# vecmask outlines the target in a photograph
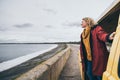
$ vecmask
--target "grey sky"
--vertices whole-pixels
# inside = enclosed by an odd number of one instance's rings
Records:
[[[37,42],[64,41],[80,41],[79,36],[82,30],[83,29],[79,26],[81,19],[82,18],[87,16],[97,19],[100,15],[113,1],[114,0],[0,0],[0,41],[3,42],[11,41],[12,43],[12,39],[14,43],[16,41],[19,42]]]

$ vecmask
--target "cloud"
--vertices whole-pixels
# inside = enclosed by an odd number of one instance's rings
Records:
[[[51,25],[45,25],[46,28],[53,28],[53,26]]]
[[[25,23],[23,24],[18,24],[13,26],[19,28],[24,28],[31,27],[34,25],[30,23]]]
[[[4,31],[8,30],[8,28],[1,26],[0,27],[0,31]]]
[[[80,22],[67,22],[62,24],[63,26],[76,27],[80,27],[81,26]]]
[[[52,9],[44,8],[43,11],[49,12],[47,13],[57,14],[57,12],[56,11]]]

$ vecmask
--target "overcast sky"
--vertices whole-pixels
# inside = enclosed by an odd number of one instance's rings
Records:
[[[82,31],[82,29],[80,25],[81,23],[81,19],[84,17],[88,16],[94,18],[92,19],[97,19],[100,15],[113,1],[114,0],[0,0],[0,42],[43,42],[70,41],[78,41],[80,40],[79,36]]]

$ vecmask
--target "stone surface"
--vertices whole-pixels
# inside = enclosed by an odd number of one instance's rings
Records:
[[[59,80],[81,80],[80,72],[79,59],[79,45],[70,45],[72,52],[71,50],[71,54],[63,69],[59,77]]]
[[[18,80],[58,80],[60,73],[62,70],[65,64],[68,59],[70,54],[71,54],[71,49],[68,45],[68,47],[55,55],[44,62],[35,67],[29,71],[23,74],[17,78],[15,79]]]

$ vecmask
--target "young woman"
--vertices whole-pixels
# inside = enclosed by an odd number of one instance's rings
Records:
[[[105,42],[111,42],[113,40],[115,33],[116,32],[114,32],[110,34],[106,33],[102,28],[102,27],[96,24],[93,19],[89,18],[90,17],[86,17],[82,19],[82,23],[81,25],[83,29],[84,27],[83,33],[82,31],[81,37],[80,52],[82,61],[82,65],[85,77],[85,80],[102,80],[102,75],[106,68],[108,58],[109,54],[106,47]]]

